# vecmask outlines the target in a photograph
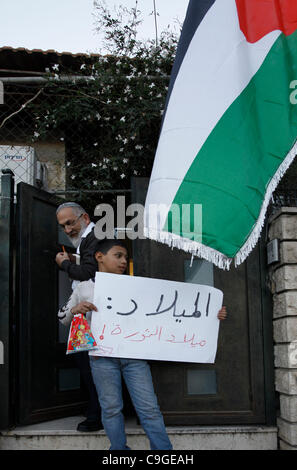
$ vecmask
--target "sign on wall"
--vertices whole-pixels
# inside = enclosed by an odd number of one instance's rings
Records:
[[[93,355],[113,357],[205,363],[214,363],[216,354],[219,327],[218,312],[222,305],[223,293],[219,290],[209,286],[141,277],[127,276],[97,272],[95,281],[94,302],[99,312],[92,312],[91,329],[97,343],[98,349],[89,353]]]

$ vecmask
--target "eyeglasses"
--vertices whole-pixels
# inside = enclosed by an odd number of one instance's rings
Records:
[[[83,214],[84,213],[80,214],[74,221],[68,221],[64,224],[59,224],[59,226],[61,229],[65,231],[66,228],[71,228],[75,226],[75,225]]]

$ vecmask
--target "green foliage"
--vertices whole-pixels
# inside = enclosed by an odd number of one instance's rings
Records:
[[[141,24],[140,13],[136,6],[130,10],[121,6],[116,16],[112,16],[103,2],[96,1],[97,27],[104,36],[110,55],[102,56],[91,56],[80,66],[80,76],[85,76],[85,80],[66,82],[58,79],[67,72],[57,63],[53,67],[43,97],[43,101],[34,110],[36,117],[35,139],[47,139],[49,135],[58,135],[65,140],[66,149],[67,187],[74,189],[89,189],[130,188],[130,176],[149,176],[157,145],[172,65],[178,37],[172,32],[163,32],[158,39],[158,46],[152,41],[138,41],[137,30]],[[72,71],[67,71],[72,76]]]

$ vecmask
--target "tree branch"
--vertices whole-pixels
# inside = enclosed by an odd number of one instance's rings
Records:
[[[5,118],[2,122],[0,126],[0,130],[8,120],[12,117],[20,112],[31,102],[36,99],[39,95],[44,89],[42,88],[37,92],[35,96],[23,104],[22,104],[21,108],[16,111]]]

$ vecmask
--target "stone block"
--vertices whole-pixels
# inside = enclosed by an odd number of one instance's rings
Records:
[[[273,323],[274,340],[278,343],[284,343],[293,342],[296,340],[297,336],[297,316],[295,317],[287,317],[276,320]]]
[[[289,291],[273,295],[273,314],[274,318],[295,315],[297,316],[297,290],[295,291]]]
[[[297,263],[297,241],[284,241],[279,244],[280,250],[280,262],[283,263]],[[296,236],[297,238],[297,233]]]
[[[294,341],[294,342],[286,344],[277,344],[274,351],[275,353],[275,367],[288,368],[297,368],[297,341]]]
[[[287,421],[297,423],[297,395],[289,396],[281,394],[280,397],[280,403],[281,417]]]
[[[297,446],[292,446],[285,442],[280,439],[279,442],[279,446],[280,450],[297,450]]]
[[[295,370],[291,369],[276,369],[275,372],[275,382],[276,390],[281,393],[284,393],[290,395],[297,395],[297,369]]]
[[[297,265],[285,265],[277,269],[273,274],[273,280],[275,285],[275,289],[276,293],[286,290],[296,290],[297,282]]]
[[[282,213],[271,222],[269,229],[268,235],[270,240],[276,238],[281,239],[279,240],[286,239],[297,240],[297,212],[295,207],[293,211],[286,210],[284,207]],[[288,213],[283,213],[286,211]]]
[[[279,431],[279,435],[280,439],[281,439],[292,446],[297,446],[297,423],[290,423],[285,420],[281,418],[278,418],[277,422]]]

